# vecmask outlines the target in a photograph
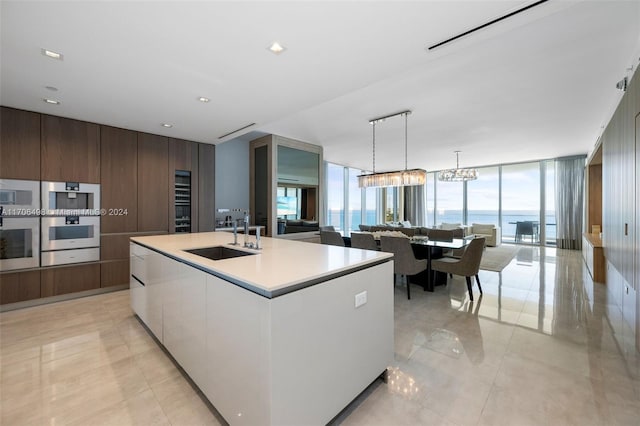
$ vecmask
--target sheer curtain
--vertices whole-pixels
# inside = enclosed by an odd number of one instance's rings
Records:
[[[556,213],[557,235],[557,248],[580,250],[582,246],[583,216],[584,196],[584,182],[585,162],[586,156],[582,156],[566,159],[558,159],[555,161],[556,191]]]
[[[423,227],[426,226],[426,196],[425,185],[419,185],[415,186],[410,186],[404,187],[404,214],[405,220],[410,221],[412,226],[419,226]]]

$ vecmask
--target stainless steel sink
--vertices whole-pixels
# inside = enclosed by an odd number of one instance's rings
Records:
[[[197,249],[183,250],[189,253],[197,255],[212,260],[220,260],[251,255],[255,255],[256,253],[233,249],[225,246],[212,246],[214,247],[199,248]]]

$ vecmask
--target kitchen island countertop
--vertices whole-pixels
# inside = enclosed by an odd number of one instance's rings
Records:
[[[304,288],[381,263],[391,260],[393,254],[310,243],[303,243],[284,239],[263,237],[261,241],[262,250],[243,248],[244,235],[238,235],[238,245],[232,246],[233,235],[226,232],[208,232],[206,233],[181,234],[135,237],[130,238],[132,242],[150,249],[214,275],[268,298],[272,298]],[[185,250],[216,246],[220,245],[257,254],[222,260],[211,260],[185,251]],[[255,243],[255,236],[250,236],[250,241]]]

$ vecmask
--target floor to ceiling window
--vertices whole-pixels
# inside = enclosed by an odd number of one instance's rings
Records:
[[[545,195],[545,234],[546,244],[551,245],[556,245],[556,221],[555,216],[556,212],[555,205],[555,160],[546,160]]]
[[[326,169],[327,183],[326,188],[327,196],[326,195],[327,204],[326,225],[334,226],[334,228],[340,230],[344,229],[345,217],[345,181],[344,172],[345,168],[331,163],[326,163]]]
[[[446,182],[436,181],[436,190],[435,219],[436,223],[463,223],[463,182]]]
[[[426,226],[429,227],[433,227],[437,223],[435,217],[435,201],[436,179],[436,173],[427,173],[426,194],[426,201],[427,205],[426,212],[427,217],[426,220],[427,221]]]
[[[540,228],[540,162],[532,162],[502,166],[502,241],[507,242],[521,242],[534,244],[539,242]]]
[[[477,180],[467,182],[467,217],[465,223],[470,225],[474,223],[499,225],[499,219],[500,191],[499,167],[490,167],[478,168],[479,176]]]
[[[343,231],[358,230],[360,224],[372,225],[380,222],[381,211],[378,207],[378,202],[380,190],[376,188],[359,188],[357,177],[362,174],[361,170],[326,162],[326,176],[327,182],[326,187],[327,225],[332,225],[336,230]]]
[[[469,225],[474,223],[493,224],[501,227],[503,242],[530,244],[542,244],[555,245],[556,238],[555,203],[555,160],[544,160],[533,162],[480,167],[478,180],[466,182],[438,182],[436,172],[427,173],[426,204],[427,227],[433,227],[443,223],[461,223]],[[327,223],[340,230],[357,230],[359,224],[373,225],[404,220],[403,201],[403,191],[397,188],[358,188],[357,176],[361,174],[360,170],[326,162],[327,172]]]
[[[358,225],[360,225],[363,221],[362,201],[363,193],[362,189],[358,185],[358,181],[357,177],[361,175],[361,171],[349,167],[348,172],[348,204],[349,208],[347,217],[348,221],[346,225],[348,229],[359,229]]]

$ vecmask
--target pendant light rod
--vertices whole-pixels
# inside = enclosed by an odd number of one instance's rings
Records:
[[[376,122],[374,122],[372,123],[373,133],[373,173],[375,174],[376,171],[375,166],[375,134]]]
[[[404,114],[405,122],[405,165],[404,169],[406,170],[408,169],[407,164],[407,156],[408,148],[407,139],[408,141],[407,132],[407,121],[408,113],[406,113]]]
[[[408,115],[412,113],[412,111],[410,110],[407,110],[403,111],[385,116],[380,117],[372,119],[369,120],[369,123],[374,125],[378,122],[386,120],[386,119],[401,115]]]

